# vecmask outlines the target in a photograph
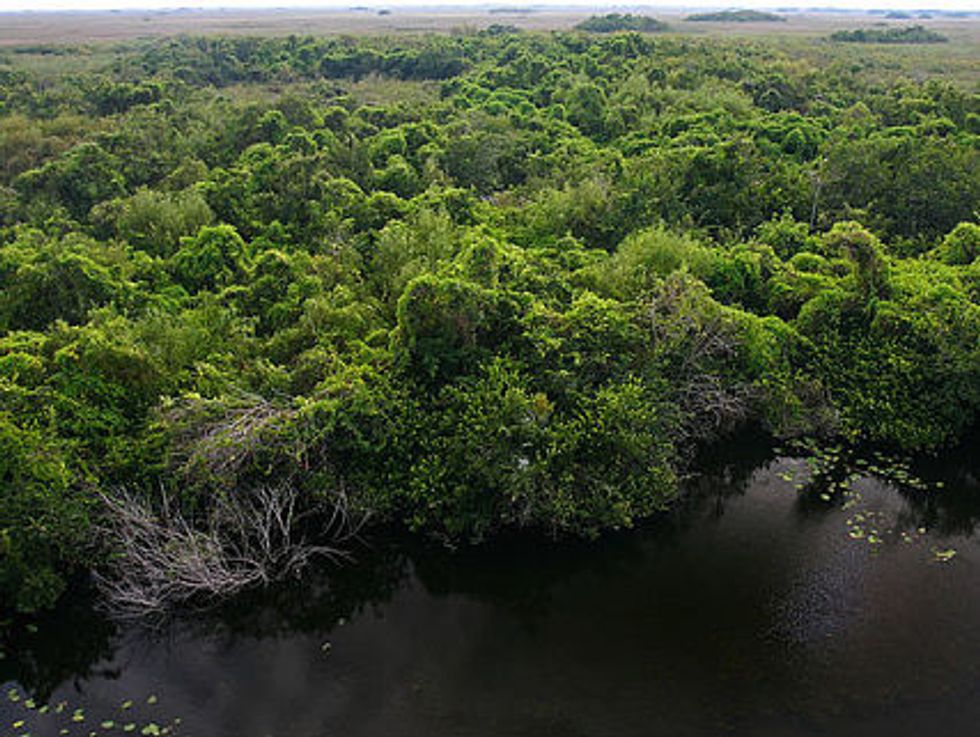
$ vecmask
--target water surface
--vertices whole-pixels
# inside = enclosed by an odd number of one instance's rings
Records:
[[[824,501],[793,488],[803,466],[799,459],[775,456],[757,443],[706,458],[686,500],[670,513],[638,529],[593,542],[557,544],[526,536],[455,554],[404,542],[375,542],[356,566],[237,602],[223,612],[170,624],[156,631],[110,623],[82,602],[41,622],[36,632],[24,632],[0,661],[0,679],[22,699],[0,705],[0,734],[121,733],[122,724],[180,720],[179,734],[201,737],[463,735],[691,735],[975,735],[980,721],[980,541],[973,531],[980,514],[980,487],[968,457],[950,458],[917,468],[921,477],[946,482],[942,492],[905,492],[868,474],[854,480],[852,505],[840,498]],[[880,545],[852,537],[856,514],[873,521]],[[39,704],[68,703],[64,713],[38,715],[22,705],[29,695]],[[67,714],[83,707],[85,720],[72,723]]]

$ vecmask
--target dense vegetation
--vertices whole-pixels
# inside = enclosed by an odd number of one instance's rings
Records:
[[[830,37],[832,41],[858,43],[897,44],[927,44],[948,42],[948,38],[937,32],[919,25],[899,28],[843,30],[832,33]]]
[[[656,32],[667,30],[667,24],[652,17],[639,15],[613,13],[600,16],[593,16],[588,19],[577,24],[576,29],[587,32],[606,33],[621,31]]]
[[[786,16],[773,13],[747,9],[741,10],[730,10],[702,13],[689,15],[685,20],[697,22],[786,22]]]
[[[949,81],[905,78],[890,57],[833,57],[819,44],[780,51],[770,45],[625,35],[518,34],[499,27],[489,32],[414,39],[180,38],[116,48],[35,49],[7,55],[0,68],[0,580],[4,606],[28,611],[54,603],[72,571],[119,561],[121,500],[147,504],[126,517],[150,524],[162,499],[223,535],[210,510],[269,498],[269,487],[303,512],[300,533],[313,539],[332,525],[314,512],[342,507],[453,542],[479,540],[505,525],[589,535],[629,524],[669,503],[693,445],[751,421],[782,435],[823,434],[917,450],[952,444],[976,421],[980,398],[980,96]],[[185,550],[206,557],[214,540],[184,530]]]

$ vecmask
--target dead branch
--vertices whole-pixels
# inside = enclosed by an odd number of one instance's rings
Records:
[[[101,531],[115,552],[108,570],[97,575],[97,582],[114,612],[123,616],[142,616],[192,602],[213,601],[257,585],[265,585],[297,574],[316,558],[336,560],[349,556],[347,546],[357,535],[365,517],[352,514],[347,495],[340,490],[318,505],[305,503],[295,485],[287,483],[216,495],[208,509],[196,520],[189,519],[169,495],[163,494],[158,504],[151,503],[147,497],[124,490],[100,495],[105,508]],[[328,544],[312,542],[306,536],[313,528]]]

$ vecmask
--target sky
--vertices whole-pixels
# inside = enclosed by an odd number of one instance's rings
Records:
[[[734,3],[727,3],[722,0],[665,0],[659,3],[652,0],[631,2],[604,0],[491,0],[327,0],[323,1],[311,0],[0,0],[0,11],[37,10],[93,10],[191,7],[211,8],[230,7],[327,7],[344,8],[352,6],[383,6],[389,8],[446,5],[488,6],[565,5],[604,7],[633,7],[646,4],[665,7],[832,7],[856,9],[866,8],[893,9],[917,9],[921,8],[980,11],[980,0],[744,0]]]

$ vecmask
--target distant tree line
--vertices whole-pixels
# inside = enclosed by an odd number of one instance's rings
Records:
[[[661,32],[667,30],[668,24],[649,16],[628,14],[611,13],[599,16],[593,16],[586,20],[579,23],[574,27],[578,30],[595,33],[608,33],[620,31],[633,31],[645,33]]]
[[[768,12],[745,9],[746,10],[731,10],[694,14],[687,16],[686,20],[696,22],[786,22],[786,16]]]
[[[930,44],[947,42],[948,38],[937,32],[919,25],[902,28],[869,29],[844,30],[831,33],[830,40],[838,42],[888,44]]]

